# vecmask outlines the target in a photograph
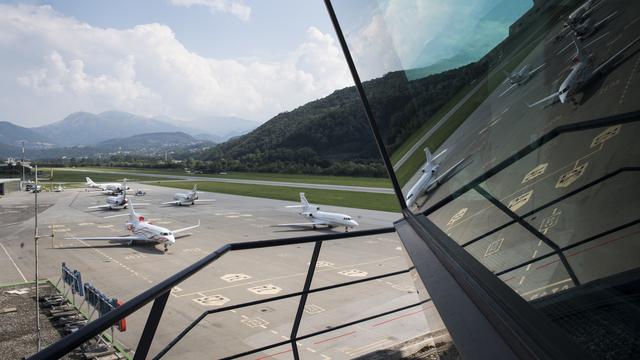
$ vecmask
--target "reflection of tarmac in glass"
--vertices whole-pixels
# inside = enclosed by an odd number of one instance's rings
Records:
[[[569,102],[531,108],[527,105],[556,91],[570,69],[573,50],[555,55],[571,41],[567,37],[554,45],[550,40],[562,27],[558,23],[541,44],[517,67],[546,63],[545,67],[525,84],[500,97],[506,85],[500,86],[441,147],[452,149],[441,163],[443,170],[471,153],[473,161],[447,183],[432,192],[422,211],[475,178],[542,135],[559,126],[637,110],[640,93],[640,56],[638,43],[626,53],[627,59],[607,74],[586,87],[577,97],[578,106]],[[639,118],[637,123],[612,126],[562,135],[503,170],[485,183],[483,187],[509,209],[521,215],[620,168],[640,165]],[[526,218],[529,223],[561,247],[573,244],[612,228],[632,222],[640,215],[637,206],[640,195],[637,172],[626,171]],[[567,259],[579,279],[584,282],[639,266],[638,251],[638,228],[637,224],[567,251]],[[471,191],[428,217],[461,245],[511,220],[476,191]],[[510,267],[550,252],[550,248],[516,223],[471,244],[466,249],[497,274]],[[640,35],[640,2],[627,2],[624,9],[614,7],[620,2],[604,2],[591,15],[597,20],[617,10],[622,13],[584,42],[595,41],[586,49],[594,54],[595,67]],[[557,256],[552,256],[500,276],[528,300],[562,290],[572,284]],[[463,216],[459,216],[461,209],[466,209]]]

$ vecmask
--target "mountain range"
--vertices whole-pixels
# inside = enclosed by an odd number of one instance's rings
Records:
[[[85,148],[86,157],[98,151],[108,151],[120,148],[129,149],[133,146],[135,151],[146,147],[135,145],[128,146],[122,142],[126,137],[129,144],[138,142],[142,145],[148,144],[147,148],[158,146],[164,149],[168,143],[170,148],[188,147],[196,144],[205,145],[223,142],[229,138],[243,134],[258,126],[258,122],[232,117],[211,117],[198,119],[192,122],[176,120],[168,117],[146,117],[119,111],[109,111],[96,114],[85,112],[75,112],[61,120],[47,125],[30,128],[22,127],[7,121],[0,121],[0,156],[16,156],[23,140],[27,149],[31,150],[31,156],[46,155],[39,152],[33,153],[33,150],[49,150],[50,155],[64,153],[65,149],[74,154],[82,154],[81,148]],[[156,140],[156,145],[150,144]],[[69,149],[75,147],[73,151]]]

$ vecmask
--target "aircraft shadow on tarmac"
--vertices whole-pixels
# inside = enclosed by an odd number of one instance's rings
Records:
[[[282,233],[305,232],[310,232],[326,234],[333,234],[341,232],[344,232],[344,227],[337,227],[333,228],[323,227],[314,228],[310,227],[302,228],[293,228],[280,230],[276,230],[273,232],[278,233]]]
[[[137,251],[142,253],[151,254],[162,255],[167,254],[161,249],[156,247],[157,244],[147,244],[143,245],[139,244],[133,245],[129,245],[121,243],[122,242],[109,241],[109,245],[103,245],[103,244],[87,246],[68,246],[57,248],[59,250],[64,250],[85,249],[89,248],[94,249],[122,248],[129,248]]]

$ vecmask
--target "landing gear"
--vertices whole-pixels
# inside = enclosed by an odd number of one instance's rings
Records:
[[[195,205],[195,202],[192,202],[191,205]]]
[[[349,232],[349,227],[345,227],[345,233]]]
[[[164,244],[164,251],[165,253],[168,252],[168,248],[167,244]]]

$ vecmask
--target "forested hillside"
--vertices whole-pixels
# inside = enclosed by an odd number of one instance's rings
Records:
[[[298,173],[373,176],[384,176],[384,170],[359,98],[354,86],[336,91],[327,97],[306,104],[289,112],[281,113],[250,133],[219,145],[202,155],[204,170],[215,171],[227,170],[242,171],[289,172]],[[399,146],[443,105],[461,89],[486,73],[487,65],[484,60],[458,68],[411,81],[400,71],[391,73],[363,84],[386,142],[391,153]]]

